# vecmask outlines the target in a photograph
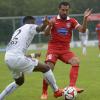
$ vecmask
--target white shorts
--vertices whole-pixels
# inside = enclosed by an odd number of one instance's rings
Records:
[[[24,72],[28,73],[32,72],[34,69],[38,64],[38,60],[36,59],[32,59],[23,55],[12,54],[10,53],[6,53],[5,56],[5,61],[8,66],[8,67],[12,72],[14,80],[15,79],[19,78],[22,74],[22,73],[26,73]]]

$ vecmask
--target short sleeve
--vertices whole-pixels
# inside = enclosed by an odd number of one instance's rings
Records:
[[[71,18],[72,26],[72,28],[77,29],[78,25],[79,27],[80,25],[76,19],[75,18]]]
[[[29,31],[30,29],[30,33],[37,34],[39,33],[36,31],[36,27],[39,25],[34,24],[32,26],[31,24]]]

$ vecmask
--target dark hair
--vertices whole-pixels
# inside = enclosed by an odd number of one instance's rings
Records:
[[[31,16],[25,16],[23,19],[23,23],[24,25],[27,21],[31,20],[35,20],[35,18]]]
[[[71,5],[67,2],[63,2],[65,1],[61,2],[59,5],[59,7],[60,9],[62,5],[67,6],[71,7],[69,6]]]

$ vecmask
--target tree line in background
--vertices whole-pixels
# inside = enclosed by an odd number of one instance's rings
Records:
[[[57,10],[58,4],[62,1],[66,1],[70,2],[71,6],[71,13],[74,14],[79,13],[83,13],[85,9],[90,8],[92,8],[94,13],[99,13],[100,11],[100,3],[99,3],[100,1],[98,0],[0,0],[0,16],[18,16],[33,15],[52,15],[57,14]]]

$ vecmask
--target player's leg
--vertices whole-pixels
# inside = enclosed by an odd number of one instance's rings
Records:
[[[49,66],[52,70],[53,72],[55,64],[57,60],[57,58],[56,54],[50,54],[52,53],[48,54],[47,53],[46,60],[47,61],[45,61],[48,66],[49,64]],[[47,99],[48,95],[47,91],[48,89],[48,84],[45,79],[43,79],[43,83],[42,92],[41,99]]]
[[[82,54],[85,55],[87,54],[86,44],[84,43],[83,45]]]
[[[15,79],[15,81],[11,83],[1,92],[0,96],[0,100],[3,100],[6,96],[10,94],[14,91],[20,86],[24,83],[24,75],[22,74],[23,75],[19,77],[20,78]],[[13,73],[16,74],[18,76],[19,74],[20,73],[17,74],[18,73]]]
[[[84,56],[85,54],[85,57],[87,53],[87,49],[85,45],[84,44],[82,52]]]
[[[22,72],[18,71],[18,70],[21,66],[23,64],[22,60],[21,62],[19,58],[17,55],[13,55],[7,54],[5,56],[5,61],[8,66],[8,67],[12,73],[13,77],[15,80],[16,81],[11,83],[1,92],[0,96],[0,100],[1,100],[6,96],[13,92],[15,90],[21,85],[24,83],[24,74],[23,76]],[[17,72],[16,70],[17,68]]]
[[[82,51],[82,55],[85,55],[86,50],[85,41],[86,41],[84,36],[82,36],[81,39]]]
[[[74,57],[76,56],[72,57],[69,61],[68,59],[68,64],[69,62],[72,66],[70,70],[70,82],[69,86],[71,86],[75,87],[78,93],[80,93],[84,91],[84,89],[78,88],[76,86],[76,82],[78,77],[79,69],[79,62],[80,62],[78,57]]]
[[[84,56],[85,55],[87,54],[87,47],[88,37],[84,37],[83,44],[82,43],[83,47],[83,48],[82,52]]]
[[[98,40],[98,45],[99,53],[98,57],[100,57],[100,33],[98,33],[98,38],[97,36]]]
[[[48,95],[47,91],[48,89],[48,84],[46,80],[44,79],[43,78],[43,83],[42,92],[41,99],[47,99]],[[54,63],[50,62],[46,62],[47,66],[48,64],[49,66],[52,70],[53,72],[54,67]]]
[[[22,63],[20,65],[26,65],[22,67],[20,66],[19,69],[20,71],[24,72],[28,72],[29,73],[35,71],[39,71],[43,73],[45,80],[49,83],[53,90],[55,95],[53,96],[58,97],[62,95],[62,91],[59,90],[55,80],[55,78],[50,68],[47,64],[43,64],[38,61],[37,59],[29,57],[24,56],[23,58],[22,56],[22,60],[20,57],[20,61],[17,63]]]
[[[100,53],[100,34],[98,32],[98,47]],[[99,56],[100,58],[100,54],[99,52]]]
[[[47,64],[43,64],[39,62],[37,66],[35,67],[33,71],[39,71],[43,73],[44,77],[44,78],[49,85],[50,83],[50,85],[54,92],[54,96],[57,97],[62,96],[63,91],[61,90],[59,90],[58,86],[57,86],[55,78],[52,71],[48,65]]]
[[[69,61],[68,59],[68,63],[72,65],[70,72],[70,86],[75,86],[76,84],[77,78],[78,78],[79,64],[79,59],[76,57],[72,57]]]
[[[78,57],[76,57],[74,53],[69,51],[70,52],[67,52],[61,55],[60,60],[66,63],[71,64],[70,75],[70,81],[69,86],[74,86],[75,87],[76,86],[76,82],[78,77],[79,66],[79,62],[80,62]],[[79,92],[82,92],[83,90],[84,89],[79,89],[77,88],[78,93]]]

